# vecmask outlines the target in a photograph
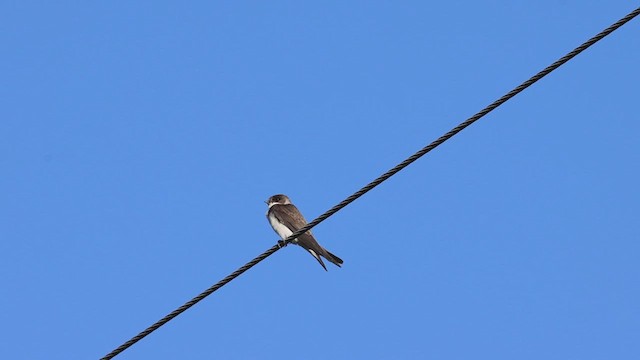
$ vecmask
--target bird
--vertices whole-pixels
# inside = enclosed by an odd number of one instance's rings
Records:
[[[286,195],[282,194],[272,195],[265,203],[269,206],[266,216],[269,222],[276,233],[284,240],[298,230],[307,225],[307,222],[301,213]],[[344,261],[327,250],[318,243],[310,231],[307,231],[291,242],[298,245],[309,252],[320,264],[327,272],[327,269],[321,257],[323,257],[340,268]]]

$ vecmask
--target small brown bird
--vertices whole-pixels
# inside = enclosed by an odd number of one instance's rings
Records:
[[[270,208],[266,215],[272,227],[279,236],[284,240],[298,230],[305,226],[307,222],[301,213],[286,195],[280,194],[270,197],[266,202]],[[343,264],[343,260],[322,247],[316,240],[309,230],[292,241],[292,243],[299,245],[309,252],[320,264],[326,271],[327,269],[321,257],[321,256],[339,267]]]

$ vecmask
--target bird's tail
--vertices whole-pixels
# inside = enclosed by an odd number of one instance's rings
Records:
[[[306,249],[319,263],[324,269],[326,271],[328,271],[323,261],[322,260],[321,256],[316,253],[317,252],[311,249]],[[323,248],[322,250],[324,250]],[[324,257],[324,254],[323,255]]]
[[[325,253],[323,254],[322,254],[326,259],[334,264],[339,267],[343,264],[343,260],[338,257],[327,250],[323,248],[323,249]]]
[[[324,269],[326,271],[328,271],[323,261],[322,262],[322,257],[323,257],[340,268],[343,263],[343,260],[338,257],[327,250],[321,247],[320,248],[318,252],[321,254],[317,254],[314,250],[310,249],[306,249],[319,263]]]

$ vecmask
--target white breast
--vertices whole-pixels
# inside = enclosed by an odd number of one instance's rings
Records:
[[[283,240],[290,236],[290,235],[294,233],[287,227],[278,221],[274,215],[273,214],[269,214],[268,218],[270,223],[272,227],[275,231]]]
[[[276,231],[282,240],[286,239],[287,238],[293,234],[293,231],[289,230],[289,228],[280,223],[273,214],[269,214],[269,224],[270,222],[272,228]],[[293,239],[293,243],[296,244],[298,243],[298,239]]]

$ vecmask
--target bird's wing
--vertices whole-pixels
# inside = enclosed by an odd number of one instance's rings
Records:
[[[294,232],[306,225],[307,221],[295,206],[296,205],[291,204],[283,205],[279,204],[273,206],[276,207],[274,214],[278,221],[286,226],[293,232]]]
[[[306,220],[294,204],[287,204],[285,205],[273,205],[278,207],[276,212],[274,213],[277,219],[286,226],[293,232],[295,232],[307,224]],[[298,237],[298,243],[304,247],[319,250],[320,246],[312,235],[310,231],[308,231]]]
[[[288,204],[284,205],[273,205],[278,208],[274,212],[276,219],[287,227],[293,232],[295,232],[307,224],[306,220],[298,209],[292,204]],[[297,243],[311,254],[320,264],[325,270],[327,270],[325,265],[320,256],[329,257],[328,253],[316,240],[309,230],[297,238]],[[338,258],[341,264],[342,261]],[[338,266],[341,266],[337,263]]]

